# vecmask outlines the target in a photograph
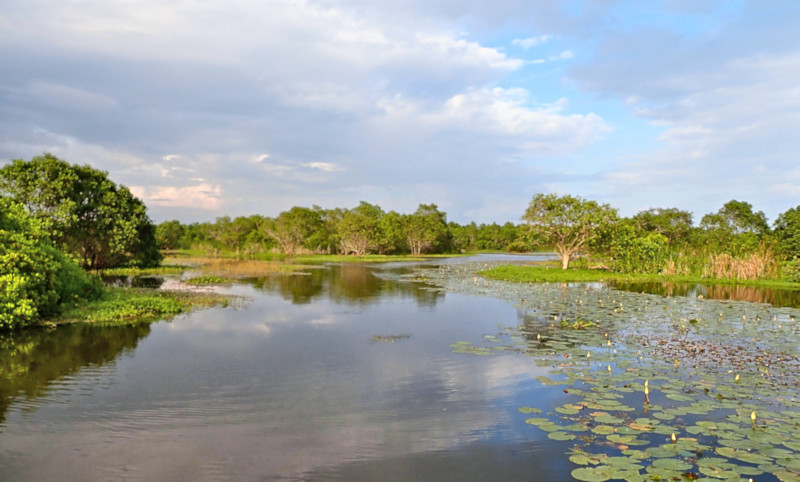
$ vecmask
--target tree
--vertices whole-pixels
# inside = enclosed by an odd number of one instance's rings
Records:
[[[437,204],[420,204],[417,210],[412,214],[404,217],[405,233],[412,255],[417,255],[435,250],[439,247],[447,244],[447,229],[446,214],[438,210]]]
[[[368,250],[376,248],[381,240],[380,221],[384,214],[383,210],[378,206],[362,201],[359,206],[346,212],[341,219],[338,226],[338,234],[343,254],[353,253],[359,257],[365,255]]]
[[[731,200],[715,213],[705,214],[701,220],[700,227],[704,230],[705,236],[704,242],[718,250],[722,250],[736,254],[742,254],[751,252],[758,248],[763,237],[769,233],[769,227],[764,213],[760,211],[754,213],[751,203]]]
[[[561,260],[563,269],[567,269],[570,261],[583,252],[591,241],[599,234],[598,229],[609,226],[617,221],[617,211],[606,204],[598,204],[597,202],[567,195],[545,194],[540,193],[533,197],[522,219],[526,221],[535,240],[552,247]]]
[[[660,234],[667,238],[669,244],[675,244],[684,242],[688,242],[692,231],[692,215],[689,211],[680,210],[676,208],[654,208],[638,213],[631,218],[639,230],[647,233]]]
[[[407,250],[407,241],[405,233],[404,217],[395,211],[390,211],[381,217],[379,224],[379,229],[380,237],[378,245],[378,250],[380,254],[403,252]]]
[[[124,263],[142,267],[157,266],[161,260],[155,237],[155,228],[146,213],[146,206],[123,186],[118,186],[107,177],[107,173],[94,169],[87,165],[82,166],[70,164],[50,154],[45,154],[28,161],[16,160],[0,169],[0,192],[23,204],[31,215],[40,221],[50,234],[53,243],[67,254],[80,262],[84,268],[95,269],[109,268]]]
[[[181,224],[177,219],[160,223],[156,228],[156,238],[159,249],[173,250],[179,248],[182,239],[186,233],[186,227]]]
[[[298,253],[301,248],[305,247],[314,234],[323,228],[323,221],[319,210],[296,206],[287,211],[280,213],[278,217],[273,220],[264,223],[264,229],[268,236],[272,237],[277,243],[284,254],[292,255]]]
[[[800,258],[800,205],[796,206],[779,215],[774,224],[774,231],[780,253],[786,259]]]

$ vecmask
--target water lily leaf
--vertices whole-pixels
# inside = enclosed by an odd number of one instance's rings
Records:
[[[779,481],[784,482],[796,482],[800,481],[800,476],[796,473],[788,471],[777,471],[772,473],[777,477]]]
[[[542,410],[538,408],[525,406],[526,407],[521,407],[517,410],[520,410],[518,411],[524,414],[528,414],[535,413],[535,414],[542,413]]]
[[[583,407],[579,405],[565,404],[565,405],[555,408],[556,412],[567,415],[573,415],[578,413]]]
[[[623,419],[618,418],[612,416],[608,414],[604,414],[594,418],[595,422],[605,424],[618,424],[623,422]]]
[[[562,441],[566,441],[573,440],[577,437],[575,435],[564,431],[555,431],[557,432],[552,432],[548,434],[548,438],[553,440]]]
[[[537,426],[542,426],[540,425],[552,423],[550,419],[549,418],[539,417],[535,417],[533,418],[529,418],[525,420],[525,423]]]
[[[641,431],[653,431],[654,429],[653,425],[647,423],[643,424],[636,422],[631,422],[631,423],[627,425],[634,430]]]
[[[600,425],[591,429],[591,433],[592,432],[599,435],[609,435],[614,433],[615,432],[615,428],[611,426],[605,425]]]
[[[611,479],[612,471],[611,471],[604,467],[581,467],[572,471],[571,474],[574,479],[587,482],[602,482]]]
[[[651,465],[654,467],[671,470],[680,471],[686,471],[690,470],[694,466],[684,461],[679,459],[669,458],[662,458],[654,461]]]
[[[667,393],[669,394],[665,394],[666,398],[676,401],[683,402],[693,401],[695,399],[691,397],[686,395],[675,393]]]

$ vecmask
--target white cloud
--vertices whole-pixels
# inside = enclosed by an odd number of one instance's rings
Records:
[[[205,210],[218,210],[224,205],[221,198],[223,192],[220,186],[207,183],[203,183],[192,186],[159,186],[155,187],[139,186],[131,186],[130,189],[133,194],[143,200],[148,205],[176,207],[186,207],[197,208]]]
[[[512,40],[512,45],[521,47],[526,50],[534,47],[542,45],[548,42],[552,38],[549,34],[536,37],[520,38]]]

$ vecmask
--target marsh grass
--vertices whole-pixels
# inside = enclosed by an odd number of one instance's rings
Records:
[[[618,273],[605,270],[593,269],[579,269],[571,268],[567,270],[539,266],[519,265],[501,265],[478,272],[482,276],[489,279],[507,281],[533,283],[566,283],[589,282],[623,282],[638,283],[642,282],[691,283],[706,285],[736,285],[795,290],[800,289],[800,283],[791,282],[777,279],[721,278],[715,278],[693,275],[642,274],[626,273]]]
[[[745,257],[734,257],[727,253],[715,254],[710,255],[708,262],[704,271],[704,277],[733,279],[742,280],[754,280],[766,278],[773,279],[777,277],[779,264],[772,254],[771,249],[761,253],[753,253]]]

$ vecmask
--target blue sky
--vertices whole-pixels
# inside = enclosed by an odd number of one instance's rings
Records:
[[[0,162],[51,152],[68,161],[99,167],[144,199],[155,222],[175,218],[186,222],[211,220],[220,215],[276,214],[293,206],[354,207],[361,199],[398,212],[412,212],[419,203],[436,203],[456,222],[518,221],[533,194],[540,192],[568,193],[609,203],[626,216],[652,207],[676,207],[693,212],[696,220],[732,199],[747,201],[771,218],[800,203],[800,35],[800,6],[796,1],[634,0],[508,0],[499,4],[458,0],[352,0],[194,1],[6,0],[0,7]]]

